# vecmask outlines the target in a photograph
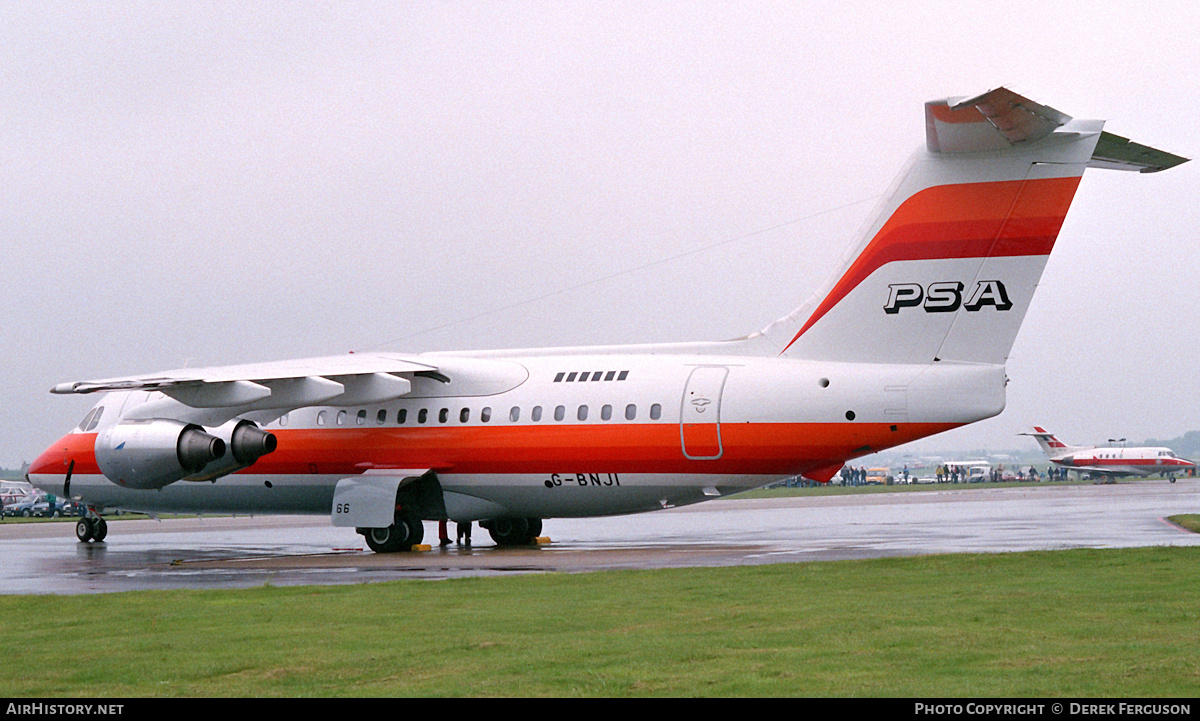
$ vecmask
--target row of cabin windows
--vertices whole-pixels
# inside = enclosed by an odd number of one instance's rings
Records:
[[[417,424],[429,423],[431,409],[421,408],[416,411],[415,420]],[[395,423],[401,425],[410,422],[409,409],[401,408],[396,412]],[[625,419],[631,421],[636,420],[638,413],[637,404],[628,404],[623,411]],[[579,405],[575,411],[575,418],[579,421],[586,421],[589,417],[590,411],[588,405]],[[562,421],[566,419],[567,411],[566,406],[558,405],[551,411],[554,421]],[[662,404],[655,403],[650,406],[649,414],[650,420],[660,420],[662,412]],[[604,421],[613,419],[613,406],[607,404],[600,407],[600,419]],[[441,408],[436,412],[437,423],[448,423],[451,416],[449,408]],[[335,417],[336,425],[343,426],[348,424],[349,412],[345,410],[338,410]],[[530,411],[530,421],[539,422],[543,419],[543,406],[534,406]],[[520,422],[522,411],[520,406],[512,406],[508,415],[510,422]],[[480,411],[479,420],[484,423],[490,422],[493,416],[492,407],[483,407]],[[378,426],[388,423],[388,409],[380,409],[375,416],[375,422]],[[471,408],[462,408],[458,414],[458,423],[468,423],[471,419]],[[365,409],[360,409],[355,416],[356,425],[365,425],[369,416]],[[316,421],[318,426],[327,425],[329,411],[322,410],[318,412]],[[280,425],[287,425],[287,415],[280,418]]]

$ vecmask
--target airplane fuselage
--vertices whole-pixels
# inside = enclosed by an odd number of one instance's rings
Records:
[[[1143,447],[1113,448],[1109,447],[1080,450],[1064,457],[1051,459],[1053,463],[1071,470],[1085,471],[1109,475],[1129,475],[1133,476],[1166,475],[1185,471],[1196,466],[1193,462],[1176,456],[1171,450],[1164,447]]]
[[[111,507],[183,512],[330,513],[333,525],[358,528],[374,551],[401,551],[420,543],[423,520],[480,520],[499,544],[527,543],[539,535],[542,518],[623,514],[692,503],[796,475],[827,482],[849,460],[996,415],[1005,403],[1005,363],[1086,167],[1157,171],[1186,160],[1104,132],[1102,121],[1076,119],[999,87],[977,97],[935,100],[925,104],[925,147],[914,153],[825,284],[788,314],[740,340],[717,343],[411,355],[378,353],[172,370],[140,375],[58,383],[51,392],[65,394],[109,393],[74,431],[46,450],[30,467],[29,478],[45,489],[84,500],[92,507],[76,532],[82,542],[104,539],[107,527],[98,512]]]
[[[246,470],[209,481],[179,481],[154,490],[128,488],[101,475],[94,448],[101,427],[71,432],[38,459],[29,476],[40,486],[96,505],[154,511],[289,513],[329,514],[338,480],[397,469],[432,469],[438,474],[450,518],[472,520],[518,512],[545,518],[630,513],[692,503],[807,473],[826,480],[848,460],[997,414],[1004,406],[1004,367],[947,363],[939,366],[818,362],[753,356],[673,353],[669,347],[652,347],[653,352],[544,355],[472,354],[431,356],[449,379],[415,378],[412,393],[392,402],[352,406],[318,406],[295,409],[262,426],[278,438],[278,448]],[[111,392],[100,402],[102,419],[154,417],[175,402],[155,392]]]

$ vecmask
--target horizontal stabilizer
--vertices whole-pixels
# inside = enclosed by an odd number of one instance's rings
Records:
[[[1071,117],[1056,110],[1029,100],[1005,88],[998,88],[975,97],[932,101],[926,104],[927,148],[934,153],[960,153],[1003,149],[1019,143],[1035,141],[1045,137],[1070,121]]]
[[[1156,172],[1187,162],[1188,159],[1170,153],[1134,143],[1123,137],[1103,131],[1088,166],[1094,168],[1126,170],[1134,170],[1145,173]]]

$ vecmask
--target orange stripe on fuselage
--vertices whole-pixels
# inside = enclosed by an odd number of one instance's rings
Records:
[[[252,472],[262,474],[324,473],[353,475],[372,468],[430,468],[447,473],[532,473],[559,470],[581,472],[747,474],[793,474],[941,432],[957,425],[942,423],[892,425],[837,423],[720,424],[723,453],[720,459],[694,460],[684,458],[678,424],[644,424],[407,428],[277,430],[278,450],[258,461]]]
[[[503,474],[555,472],[668,473],[727,475],[796,475],[957,427],[948,423],[875,424],[871,423],[727,423],[720,426],[723,453],[720,459],[691,460],[683,455],[679,424],[660,424],[467,426],[317,429],[271,429],[278,439],[278,449],[241,472],[265,475],[332,474],[351,476],[373,469],[404,468],[431,468],[444,473]],[[94,455],[95,433],[69,434],[46,450],[30,467],[30,475],[63,475],[72,460],[75,475],[100,474]]]

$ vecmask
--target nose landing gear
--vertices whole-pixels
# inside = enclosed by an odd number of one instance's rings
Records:
[[[80,519],[76,525],[76,535],[79,541],[85,543],[91,541],[99,542],[104,540],[107,534],[108,530],[107,524],[105,520],[89,508],[88,514]]]

